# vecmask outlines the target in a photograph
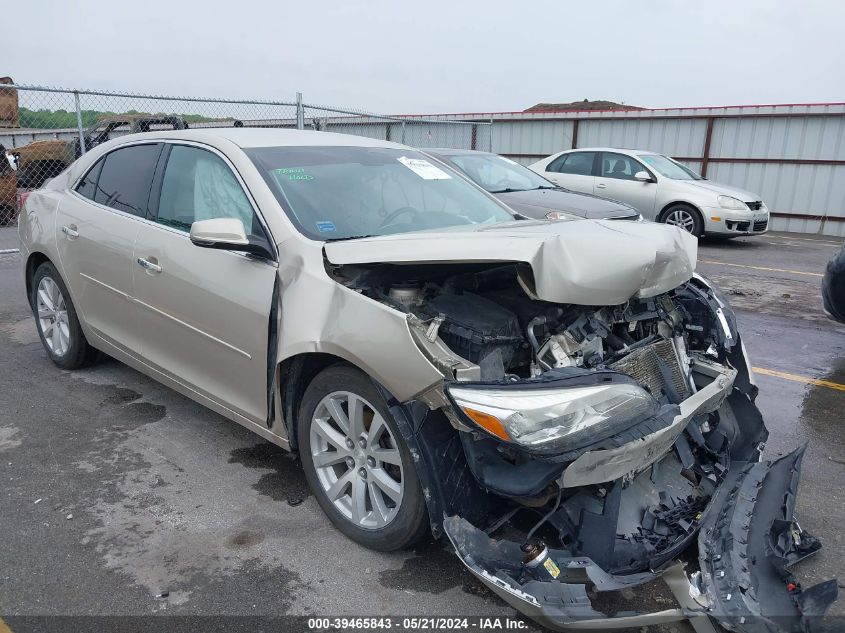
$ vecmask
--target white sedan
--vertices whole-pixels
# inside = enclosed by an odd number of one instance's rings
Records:
[[[621,201],[637,209],[644,218],[677,226],[697,236],[712,234],[723,236],[764,234],[769,228],[769,211],[759,195],[708,180],[668,156],[644,150],[628,150],[608,148],[585,148],[556,153],[529,166],[534,171],[565,188]]]

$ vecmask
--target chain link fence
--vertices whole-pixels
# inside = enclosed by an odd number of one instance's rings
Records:
[[[492,142],[491,123],[435,120],[412,117],[388,116],[356,110],[304,103],[300,94],[292,101],[208,99],[91,91],[15,85],[9,78],[0,78],[0,225],[13,223],[17,217],[21,193],[41,187],[85,152],[106,141],[130,133],[171,129],[230,127],[256,127],[302,129],[343,133],[398,142],[417,147],[441,147],[489,150]]]

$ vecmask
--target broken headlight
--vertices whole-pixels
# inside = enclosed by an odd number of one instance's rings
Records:
[[[501,440],[514,443],[526,449],[545,454],[565,452],[603,440],[657,413],[659,405],[649,393],[637,385],[623,383],[550,389],[488,388],[451,386],[447,390],[455,405],[476,425]]]

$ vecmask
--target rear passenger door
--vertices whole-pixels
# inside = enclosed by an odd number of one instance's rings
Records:
[[[137,355],[139,344],[132,302],[132,258],[136,233],[147,217],[150,190],[162,146],[156,142],[122,147],[110,152],[97,161],[75,186],[70,195],[63,198],[57,211],[56,238],[59,256],[59,264],[75,305],[93,334],[124,351]]]
[[[547,165],[544,176],[562,187],[575,191],[586,193],[593,193],[594,187],[594,166],[597,156],[597,152],[585,152],[577,151],[563,154]]]
[[[268,413],[268,337],[277,267],[276,262],[236,252],[198,247],[191,242],[189,234],[193,221],[216,218],[235,218],[243,223],[247,235],[264,242],[273,253],[270,236],[241,180],[223,154],[201,145],[166,144],[163,167],[154,187],[155,223],[146,223],[137,234],[132,267],[135,299],[138,305],[138,331],[143,340],[143,355],[145,362],[194,391],[257,423],[265,424]]]

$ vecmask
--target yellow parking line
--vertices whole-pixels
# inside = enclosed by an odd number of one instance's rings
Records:
[[[713,260],[698,259],[699,263],[710,264],[752,269],[771,272],[778,272],[802,275],[822,277],[824,273],[819,273],[786,269],[773,268],[724,262]]]
[[[757,367],[753,367],[753,371],[757,374],[780,378],[791,381],[820,386],[836,390],[845,392],[845,384],[802,376],[780,371]]]
[[[0,618],[0,633],[13,633],[11,629],[8,626],[3,620],[4,619]]]

